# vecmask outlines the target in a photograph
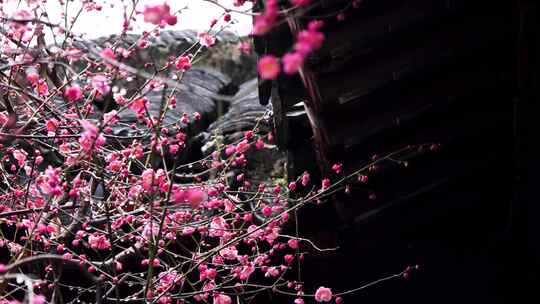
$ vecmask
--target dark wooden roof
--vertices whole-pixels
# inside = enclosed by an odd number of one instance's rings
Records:
[[[475,95],[484,96],[495,88],[502,89],[500,82],[507,83],[502,73],[510,71],[512,46],[509,42],[511,14],[504,14],[510,10],[499,3],[493,3],[488,6],[482,1],[364,1],[359,9],[346,9],[347,20],[340,22],[334,17],[325,20],[326,45],[310,58],[301,75],[304,86],[294,77],[282,76],[274,85],[273,93],[269,83],[262,83],[262,102],[272,95],[277,120],[289,121],[294,120],[298,110],[294,105],[304,100],[317,146],[320,150],[320,158],[322,162],[345,161],[345,155],[361,144],[363,152],[370,141],[430,117],[434,119],[437,113],[446,115],[445,108],[458,107]],[[280,54],[289,49],[296,29],[302,28],[309,15],[324,15],[348,5],[349,1],[336,1],[333,6],[314,9],[301,18],[289,19],[288,27],[282,26],[279,31],[258,44],[258,51]],[[279,130],[278,137],[285,148],[290,133]],[[471,106],[480,106],[480,101]]]
[[[512,250],[501,240],[507,237],[511,226],[515,178],[517,120],[520,114],[517,104],[529,65],[531,46],[523,43],[524,27],[529,26],[529,43],[538,37],[534,21],[535,4],[524,1],[406,0],[365,0],[358,9],[348,8],[350,1],[325,1],[303,15],[288,19],[273,33],[255,40],[257,52],[281,55],[290,49],[295,32],[306,25],[311,16],[327,16],[342,9],[347,18],[340,22],[334,17],[325,18],[326,43],[323,48],[311,56],[299,76],[281,76],[274,82],[260,82],[260,103],[273,102],[278,144],[289,153],[289,175],[293,178],[312,166],[316,159],[321,175],[328,175],[331,164],[344,163],[346,173],[360,168],[371,161],[372,157],[403,149],[397,160],[380,163],[366,187],[354,186],[351,195],[336,195],[330,207],[324,207],[324,221],[320,221],[321,213],[308,209],[300,219],[303,232],[331,245],[337,244],[347,249],[331,257],[313,257],[315,265],[328,264],[328,282],[339,283],[343,289],[359,285],[342,278],[360,271],[359,280],[366,281],[412,261],[418,261],[432,267],[413,289],[426,295],[414,295],[400,284],[396,290],[424,303],[468,302],[503,303],[511,289],[492,290],[509,282],[495,273],[507,273]],[[359,296],[355,298],[378,303],[399,299],[396,295],[375,292],[373,296]],[[323,270],[316,267],[307,273],[316,276]],[[347,265],[343,271],[333,272],[337,265]],[[463,294],[473,294],[469,300],[463,300]],[[369,199],[369,194],[376,194],[376,200]],[[446,299],[436,298],[440,292]]]

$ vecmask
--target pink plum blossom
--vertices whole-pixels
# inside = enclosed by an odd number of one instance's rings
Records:
[[[280,68],[279,63],[276,57],[272,55],[266,55],[259,59],[257,67],[258,67],[258,71],[261,78],[265,80],[270,80],[274,79],[278,76],[280,72]]]
[[[175,64],[175,65],[177,69],[185,72],[191,68],[191,61],[190,57],[186,56],[180,56],[177,60]]]
[[[175,25],[177,22],[177,17],[170,13],[170,6],[166,3],[158,5],[146,5],[143,13],[144,17],[144,21],[149,23],[163,27],[168,24],[169,25]]]
[[[82,120],[81,125],[84,131],[79,139],[79,142],[82,148],[85,152],[89,152],[93,149],[96,149],[104,145],[105,141],[105,137],[101,134],[99,134],[99,129],[93,123],[88,120]]]
[[[80,100],[83,97],[81,89],[78,85],[74,85],[67,88],[66,89],[64,93],[64,95],[67,99],[68,101],[73,102]]]
[[[112,246],[111,245],[109,241],[105,235],[101,234],[93,234],[88,237],[88,242],[91,248],[94,249],[104,250],[108,249]]]
[[[283,69],[284,73],[289,74],[295,74],[299,70],[302,65],[304,61],[304,57],[299,53],[296,52],[292,53],[288,53],[284,55],[282,59],[283,61]]]
[[[202,46],[209,47],[213,46],[214,45],[216,41],[215,37],[208,33],[204,32],[200,32],[197,36],[199,38],[199,42]]]
[[[148,98],[144,97],[142,97],[134,100],[129,106],[130,109],[134,111],[138,114],[141,114],[145,112],[145,109],[148,102]]]
[[[93,88],[102,95],[108,93],[110,89],[109,82],[108,78],[105,75],[101,74],[96,74],[92,79],[91,83]]]
[[[330,288],[322,287],[322,286],[318,288],[315,294],[315,300],[318,302],[330,302],[332,298],[332,292]]]
[[[104,48],[100,53],[100,55],[104,58],[111,59],[109,60],[114,60],[116,59],[116,55],[112,49],[110,48]]]
[[[50,165],[45,171],[45,172],[38,180],[38,185],[43,193],[54,196],[60,196],[62,193],[60,174],[60,168],[54,168]]]
[[[153,169],[145,169],[141,175],[141,183],[144,190],[148,191],[152,190],[152,188],[155,182],[154,183],[155,177],[155,173]]]
[[[28,153],[25,151],[21,149],[17,149],[13,151],[13,157],[17,160],[18,164],[20,167],[24,166],[25,162],[27,158]]]

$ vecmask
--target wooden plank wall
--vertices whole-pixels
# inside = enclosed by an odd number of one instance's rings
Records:
[[[301,77],[282,76],[275,82],[261,84],[262,103],[270,99],[273,104],[279,145],[289,153],[291,179],[307,169],[313,170],[313,160],[317,160],[320,175],[327,175],[332,163],[343,162],[346,173],[366,165],[374,157],[411,146],[394,160],[381,163],[371,174],[368,185],[353,185],[351,194],[337,194],[327,206],[304,209],[299,220],[302,233],[327,246],[340,246],[340,251],[331,254],[314,252],[306,258],[306,266],[302,274],[308,286],[316,281],[346,289],[399,269],[406,264],[420,264],[424,269],[409,282],[396,282],[353,297],[349,303],[383,303],[397,301],[428,303],[504,303],[535,294],[524,283],[538,283],[540,255],[537,227],[539,213],[534,192],[538,174],[538,155],[532,147],[538,136],[535,118],[538,112],[537,7],[533,1],[491,1],[365,0],[359,9],[346,11],[346,21],[325,20],[326,46],[309,59]],[[291,30],[282,25],[281,32],[256,41],[259,53],[283,54],[292,44]],[[294,20],[294,24],[304,26],[308,15],[319,16],[342,9],[349,1],[325,1],[323,5]]]

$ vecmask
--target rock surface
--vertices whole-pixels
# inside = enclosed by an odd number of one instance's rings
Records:
[[[208,130],[209,134],[218,134],[226,136],[226,142],[233,142],[240,139],[244,136],[244,132],[253,129],[257,123],[257,120],[266,115],[267,119],[271,113],[271,106],[265,106],[260,104],[258,98],[257,79],[253,79],[241,85],[238,93],[234,96],[227,112],[216,121],[211,124]],[[259,125],[262,131],[271,131],[268,127],[268,123],[263,122]]]
[[[245,54],[238,50],[236,46],[240,41],[250,42],[250,38],[236,36],[230,32],[224,31],[216,34],[216,44],[212,47],[203,49],[198,56],[196,66],[210,68],[228,76],[232,80],[231,84],[237,87],[242,83],[257,76],[255,71],[256,58],[254,54]],[[171,56],[176,57],[182,54],[192,47],[198,40],[196,31],[191,30],[184,30],[180,31],[162,31],[159,36],[150,36],[147,38],[148,46],[144,48],[135,47],[136,52],[125,63],[137,68],[144,68],[143,63],[150,62],[154,62],[159,65],[163,65]],[[126,49],[136,45],[141,39],[141,35],[135,34],[128,34],[121,37],[114,35],[98,38],[89,42],[99,49],[115,45]],[[80,48],[84,49],[84,45],[80,44]]]
[[[258,96],[258,92],[257,79],[253,79],[241,85],[239,91],[234,97],[227,112],[216,121],[210,125],[207,131],[203,133],[205,138],[202,150],[204,155],[208,155],[214,151],[217,143],[229,144],[242,140],[246,131],[257,129],[259,134],[265,135],[273,130],[272,125],[272,113],[271,102],[267,105],[261,105]],[[279,151],[275,145],[265,140],[266,144],[266,149],[252,153],[248,152],[246,156],[248,160],[247,165],[242,170],[251,181],[256,182],[261,182],[268,181],[270,177],[279,178],[283,177],[285,173],[284,166],[286,159],[286,154]],[[251,151],[255,150],[252,146]]]
[[[215,96],[231,95],[235,93],[240,85],[247,80],[256,77],[255,66],[256,62],[255,55],[247,55],[239,51],[236,46],[239,42],[248,38],[240,38],[229,32],[224,31],[216,35],[216,44],[209,48],[204,48],[199,54],[193,68],[184,73],[180,82],[186,89],[176,90],[177,107],[167,111],[164,122],[168,127],[178,122],[184,113],[191,117],[196,112],[201,114],[202,119],[190,124],[188,135],[193,136],[204,130],[219,116],[228,108],[227,102],[215,100]],[[173,57],[179,56],[191,48],[198,40],[196,31],[191,30],[181,31],[163,31],[157,36],[151,36],[145,38],[148,46],[144,48],[134,47],[135,52],[127,59],[118,58],[124,63],[139,70],[151,73],[154,67],[145,67],[143,63],[153,62],[158,66],[162,66]],[[89,43],[97,50],[113,46],[127,49],[138,44],[143,37],[136,34],[128,34],[124,36],[113,35],[99,38],[85,43]],[[120,123],[114,129],[114,135],[129,136],[135,134],[130,125],[136,122],[136,113],[127,109],[119,113]],[[172,89],[152,91],[145,96],[149,99],[148,110],[153,117],[158,115],[164,93],[170,93]],[[128,97],[147,79],[138,76],[128,81],[124,80],[118,81],[117,86],[127,90]],[[82,42],[79,47],[84,48]],[[256,86],[252,79],[251,84]]]
[[[197,121],[192,121],[190,128],[191,135],[195,134],[207,128],[210,123],[216,119],[217,115],[216,109],[217,109],[216,101],[212,99],[212,95],[220,93],[230,82],[229,78],[218,72],[202,68],[193,68],[185,73],[182,83],[187,87],[185,90],[176,90],[175,94],[177,101],[177,106],[172,109],[168,109],[164,119],[164,125],[169,126],[176,124],[182,125],[179,121],[185,112],[191,119],[194,113],[201,113],[201,119]],[[148,107],[149,112],[153,117],[157,117],[160,111],[163,95],[167,96],[171,93],[172,89],[160,90],[156,91],[152,91],[146,96],[149,100]],[[136,122],[136,113],[131,110],[127,109],[119,113],[121,125],[114,130],[116,135],[128,136],[133,132],[128,125],[132,123]],[[204,90],[199,89],[204,87]]]

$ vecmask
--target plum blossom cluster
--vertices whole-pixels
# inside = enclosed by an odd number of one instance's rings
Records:
[[[281,56],[281,66],[280,59],[274,55],[268,54],[261,57],[258,62],[258,68],[259,76],[264,80],[270,80],[274,79],[282,72],[288,75],[293,75],[299,72],[309,55],[322,47],[325,37],[322,31],[324,24],[322,20],[312,20],[306,24],[306,28],[299,31],[296,35],[296,40],[290,51]],[[264,9],[260,14],[255,17],[254,22],[253,35],[258,36],[263,36],[270,32],[280,22],[280,6],[277,0],[269,0],[265,2]],[[295,8],[300,9],[308,9],[318,1],[309,0],[289,0],[290,4],[293,8],[285,6],[284,11],[288,11]],[[357,9],[360,5],[362,0],[352,0],[350,3],[352,8]],[[346,19],[345,11],[341,11],[337,16],[338,21],[342,21]]]
[[[321,181],[313,181],[308,171],[291,181],[279,176],[262,181],[252,179],[248,168],[253,155],[273,148],[273,133],[258,127],[271,121],[266,117],[258,118],[256,127],[245,131],[241,138],[228,142],[219,142],[211,153],[199,160],[186,160],[186,152],[193,138],[192,127],[203,118],[200,112],[183,113],[172,122],[165,122],[166,114],[176,106],[183,74],[189,71],[204,51],[218,43],[212,31],[202,31],[191,48],[173,56],[163,65],[155,61],[144,62],[145,71],[139,71],[128,64],[162,29],[176,24],[179,19],[166,2],[139,7],[137,1],[125,6],[125,22],[119,32],[124,33],[137,18],[156,27],[129,46],[115,42],[95,48],[87,46],[71,30],[80,15],[66,16],[59,24],[49,21],[41,1],[27,1],[28,7],[19,10],[2,25],[0,59],[8,64],[0,75],[0,175],[3,181],[0,188],[0,280],[7,283],[0,288],[0,303],[26,303],[32,294],[32,303],[78,302],[102,302],[203,303],[225,304],[248,301],[267,291],[290,296],[290,304],[308,301],[343,303],[340,292],[326,286],[311,290],[292,275],[305,256],[314,250],[312,244],[292,230],[291,214],[306,205],[322,202],[336,192],[346,192],[350,184],[367,186],[372,169],[350,172],[341,164],[334,164]],[[283,71],[288,74],[297,72],[307,56],[321,47],[324,40],[321,21],[312,21],[298,35],[292,51],[282,57]],[[270,31],[281,15],[278,1],[267,0],[264,12],[256,17],[254,33],[258,35]],[[275,79],[281,70],[277,57],[265,57],[258,63],[262,79]],[[95,1],[81,1],[81,14],[98,12],[106,8]],[[52,51],[44,43],[46,29],[56,34]],[[314,1],[292,0],[295,9],[311,5]],[[11,277],[16,274],[25,274],[30,283],[26,285]],[[231,23],[232,10],[226,9],[221,18]],[[243,52],[250,52],[250,45],[238,45]],[[162,93],[160,101],[151,97],[156,91]],[[135,88],[125,89],[126,83],[137,83]],[[235,0],[234,6],[242,6],[247,1]]]
[[[308,25],[308,29],[298,32],[297,40],[294,46],[294,51],[286,53],[282,58],[283,68],[283,73],[291,75],[297,73],[304,63],[305,59],[314,51],[320,48],[324,41],[324,34],[320,31],[323,25],[323,21],[311,21]],[[276,78],[281,71],[278,59],[272,55],[266,55],[259,59],[258,66],[259,75],[264,79],[270,80]]]
[[[149,5],[145,6],[143,13],[144,17],[144,21],[155,25],[159,25],[160,27],[164,27],[167,25],[175,25],[177,22],[177,16],[170,13],[170,7],[166,2],[158,5]]]

